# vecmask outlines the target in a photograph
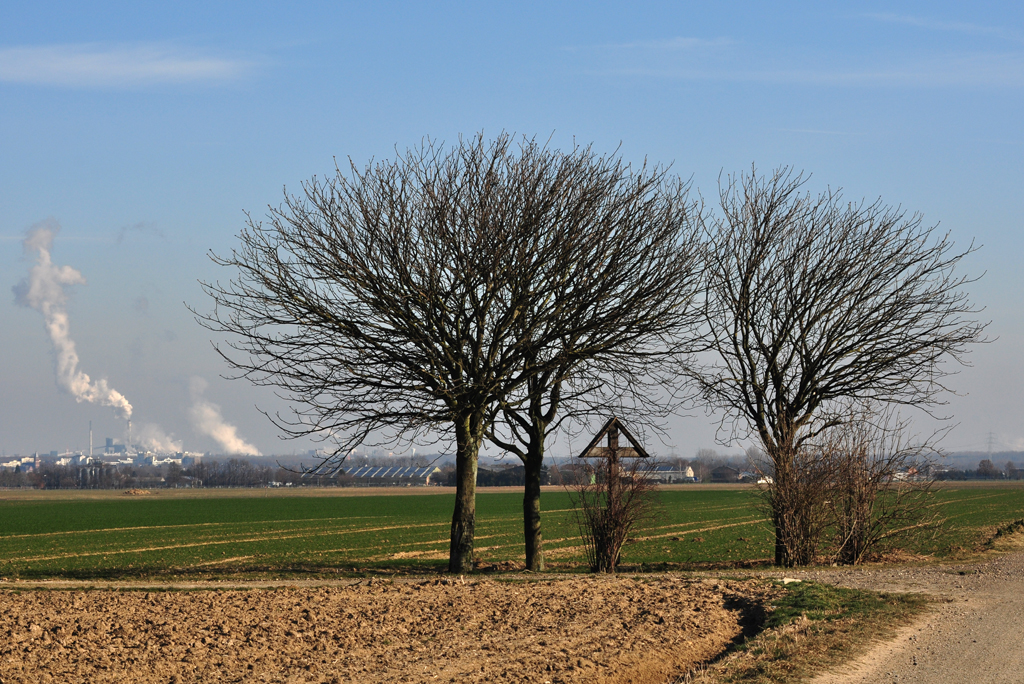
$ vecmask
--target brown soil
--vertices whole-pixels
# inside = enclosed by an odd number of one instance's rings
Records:
[[[571,683],[664,682],[719,653],[742,632],[743,616],[738,606],[766,599],[764,583],[703,581],[666,577],[648,579],[578,577],[526,582],[438,579],[397,582],[371,580],[361,585],[161,592],[94,590],[0,590],[0,684],[39,682],[204,682],[216,680],[255,682],[528,682]]]

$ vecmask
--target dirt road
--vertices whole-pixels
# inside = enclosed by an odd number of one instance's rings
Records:
[[[878,645],[862,657],[814,680],[811,684],[952,683],[995,684],[1024,682],[1024,548],[983,563],[965,565],[847,571],[809,571],[790,575],[850,587],[903,592],[924,592],[940,599],[921,619],[901,631],[893,641]]]

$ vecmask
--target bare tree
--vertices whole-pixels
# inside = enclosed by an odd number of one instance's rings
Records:
[[[697,451],[693,460],[690,464],[694,471],[694,473],[700,482],[709,482],[711,478],[711,471],[718,466],[722,464],[722,459],[715,449],[702,448]]]
[[[282,206],[270,209],[265,223],[250,219],[240,236],[241,246],[226,257],[212,255],[215,262],[236,271],[230,282],[203,284],[215,305],[213,313],[196,315],[209,329],[230,335],[227,343],[216,348],[241,378],[272,387],[290,404],[292,413],[268,416],[286,436],[311,435],[335,441],[335,452],[318,466],[318,473],[340,470],[346,453],[358,443],[411,441],[439,434],[455,445],[457,490],[451,530],[449,571],[462,572],[472,569],[477,455],[499,409],[529,393],[514,394],[536,378],[560,377],[581,358],[598,352],[613,360],[639,350],[657,334],[647,330],[606,336],[597,328],[615,320],[642,320],[646,312],[630,310],[633,301],[610,288],[592,305],[590,322],[567,332],[562,320],[582,313],[563,306],[577,292],[602,292],[597,283],[618,278],[614,246],[624,226],[629,237],[646,228],[667,241],[692,212],[684,184],[669,179],[664,170],[632,170],[616,158],[600,157],[580,146],[562,154],[524,138],[517,148],[508,134],[487,143],[480,135],[447,149],[429,142],[390,161],[338,172],[333,179],[307,181],[300,196],[286,195]],[[672,255],[668,249],[653,261]]]
[[[556,345],[538,351],[556,363],[530,363],[527,368],[545,367],[524,381],[498,405],[490,441],[523,460],[526,476],[523,507],[526,566],[536,572],[544,569],[541,525],[540,478],[547,439],[569,420],[586,425],[592,416],[613,413],[651,428],[675,406],[673,369],[695,349],[701,312],[695,302],[702,284],[696,228],[698,208],[686,200],[686,185],[665,185],[662,171],[643,178],[636,178],[627,183],[588,188],[586,195],[602,197],[612,206],[623,203],[637,207],[611,223],[596,215],[590,220],[584,207],[573,213],[580,217],[571,257],[564,264],[576,276],[550,285],[560,313],[551,322],[561,332]]]
[[[723,410],[735,434],[752,430],[772,464],[776,564],[790,566],[803,560],[785,491],[799,483],[797,457],[806,442],[842,419],[836,403],[849,398],[926,407],[940,405],[951,361],[963,363],[970,344],[980,342],[985,325],[980,323],[963,287],[971,281],[954,270],[970,250],[956,250],[948,236],[923,225],[921,217],[877,202],[846,203],[838,191],[827,191],[815,197],[801,193],[805,178],[784,168],[766,177],[753,172],[728,181],[720,190],[721,212],[706,222],[708,290],[707,325],[719,360],[696,377],[711,405]]]
[[[1002,473],[997,466],[996,467],[990,459],[982,459],[979,463],[977,470],[978,476],[982,478],[993,479],[1000,477]]]

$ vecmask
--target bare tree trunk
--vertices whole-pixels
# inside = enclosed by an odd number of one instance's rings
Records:
[[[775,565],[782,567],[790,567],[808,565],[814,562],[824,530],[824,522],[828,513],[823,509],[828,485],[826,474],[819,460],[798,447],[773,445],[770,450],[773,467],[772,480],[763,493],[770,512],[775,532]]]
[[[785,529],[780,517],[776,517],[774,525],[775,533],[775,555],[774,564],[779,567],[788,567],[786,548],[784,541]]]
[[[769,488],[769,500],[775,532],[775,565],[779,567],[792,567],[794,563],[792,543],[794,534],[791,497],[793,485],[789,474],[784,471],[779,475],[780,469],[777,464],[776,469],[777,474]]]
[[[543,452],[537,454],[529,453],[524,463],[525,469],[525,487],[523,503],[525,548],[526,566],[528,570],[539,572],[545,570],[541,524],[541,506],[540,502],[541,470],[543,459]]]
[[[473,555],[475,528],[475,495],[477,476],[479,450],[482,439],[481,420],[479,416],[463,416],[456,423],[456,498],[451,527],[449,564],[449,572],[462,574],[473,571]]]
[[[607,487],[607,500],[608,520],[613,521],[618,521],[622,519],[622,484],[617,453],[614,448],[608,460],[607,476],[608,480]],[[608,563],[607,572],[614,574],[618,563],[622,543],[624,543],[627,532],[616,533],[616,545],[608,550]]]
[[[761,436],[766,451],[772,462],[772,479],[766,492],[775,533],[775,565],[779,567],[792,567],[794,563],[792,543],[794,535],[792,509],[795,482],[794,475],[793,450],[770,442]]]
[[[516,454],[523,461],[524,473],[523,523],[526,569],[538,572],[545,570],[541,526],[541,476],[548,428],[558,409],[560,398],[560,382],[548,388],[548,376],[544,375],[529,382],[529,403],[526,412],[518,412],[510,408],[505,410],[505,416],[512,428],[515,439],[507,442],[491,434],[492,440],[501,447]],[[545,395],[549,392],[550,403],[546,412],[544,405]]]

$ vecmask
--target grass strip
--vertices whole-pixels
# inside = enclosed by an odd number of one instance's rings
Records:
[[[771,684],[805,680],[865,651],[870,644],[893,636],[898,628],[909,623],[927,607],[928,598],[915,594],[893,594],[842,588],[810,582],[787,584],[771,606],[761,631],[728,651],[725,655],[678,680],[678,684],[728,684],[738,682],[749,684]]]

